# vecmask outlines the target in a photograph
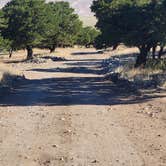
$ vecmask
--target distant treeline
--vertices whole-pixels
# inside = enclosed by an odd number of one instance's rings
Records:
[[[97,38],[95,44],[97,48],[105,48],[113,46],[116,48],[121,42],[127,46],[132,47],[138,47],[140,53],[138,57],[136,62],[135,67],[145,66],[148,56],[153,57],[154,60],[158,56],[159,60],[164,53],[164,47],[166,44],[166,0],[94,0],[91,9],[95,14],[98,20],[96,27],[102,32]],[[160,47],[160,51],[156,51],[156,47]]]
[[[82,22],[80,21],[79,17],[75,12],[73,8],[71,8],[68,2],[54,2],[46,3],[45,0],[12,0],[6,4],[0,11],[0,49],[9,51],[11,56],[13,50],[23,49],[27,49],[27,59],[32,58],[33,54],[33,47],[44,48],[48,48],[52,53],[58,46],[63,47],[72,46],[76,44],[84,46],[89,47],[94,44],[95,38],[99,35],[99,31],[92,27],[84,27]]]

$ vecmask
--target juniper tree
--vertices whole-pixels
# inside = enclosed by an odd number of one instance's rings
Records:
[[[49,48],[52,53],[54,51],[56,47],[61,46],[59,47],[69,46],[73,46],[75,43],[78,35],[82,26],[82,22],[79,19],[78,15],[76,14],[75,13],[73,8],[71,8],[68,2],[62,2],[51,2],[47,4],[47,16],[49,29],[45,35],[40,47],[42,47]]]
[[[11,44],[9,40],[5,39],[3,36],[3,31],[6,27],[6,22],[4,18],[2,10],[0,10],[0,51],[9,51],[10,47],[10,43]]]
[[[91,45],[94,45],[95,40],[97,36],[98,36],[100,32],[95,29],[95,28],[89,26],[87,27],[83,27],[80,32],[78,36],[77,43],[79,45],[85,46],[88,47]]]
[[[151,48],[156,45],[165,43],[166,33],[166,10],[165,0],[152,1],[148,0],[94,0],[92,6],[92,10],[95,14],[98,19],[96,26],[100,29],[101,35],[97,39],[97,46],[101,48],[104,47],[108,47],[118,43],[123,43],[128,46],[137,46],[140,51],[139,55],[136,62],[136,67],[143,66],[146,64],[146,60]]]
[[[38,44],[39,44],[42,39],[42,36],[45,30],[47,23],[46,19],[45,2],[44,0],[12,0],[6,4],[2,9],[5,18],[7,22],[7,26],[3,32],[5,37],[6,38],[12,42],[12,47],[15,49],[20,49],[22,48],[27,49],[27,57],[28,59],[32,58],[33,54],[33,47],[34,47]]]

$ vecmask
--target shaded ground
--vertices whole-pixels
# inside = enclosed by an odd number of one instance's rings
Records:
[[[94,51],[92,52],[76,52],[71,54],[77,55],[77,58],[72,56],[65,60],[60,61],[55,64],[53,63],[55,58],[47,56],[47,59],[54,59],[50,67],[49,62],[47,65],[43,64],[39,69],[36,64],[35,68],[26,69],[25,73],[27,72],[27,80],[19,82],[11,93],[7,96],[0,100],[0,104],[3,106],[38,106],[38,105],[45,106],[49,106],[78,105],[105,105],[126,104],[139,103],[143,101],[160,96],[140,96],[140,94],[130,87],[124,83],[115,83],[105,80],[104,76],[105,70],[102,65],[102,60],[107,56]],[[120,58],[115,56],[116,63],[113,60],[113,69],[117,62],[117,58]],[[126,61],[128,60],[127,55],[122,58]],[[28,78],[34,75],[35,79]],[[49,78],[43,78],[46,74]],[[49,73],[54,74],[53,78]],[[64,73],[68,73],[66,77]],[[53,65],[57,66],[59,67],[53,67]],[[128,55],[129,58],[132,55]],[[86,54],[88,56],[83,56]],[[45,65],[47,67],[42,67]],[[41,78],[38,78],[39,75]],[[45,55],[43,58],[45,59]]]
[[[156,154],[156,159],[152,154],[154,149],[146,148],[147,142],[141,140],[141,136],[146,134],[141,133],[141,128],[137,129],[137,126],[140,122],[140,116],[134,119],[133,117],[137,115],[137,111],[146,107],[145,103],[160,99],[165,102],[164,94],[155,94],[143,95],[134,91],[129,87],[123,84],[116,84],[104,79],[103,70],[100,62],[109,57],[109,53],[105,54],[100,54],[94,50],[88,49],[79,51],[73,49],[71,54],[65,57],[66,61],[49,61],[46,63],[38,64],[14,63],[14,67],[23,72],[27,80],[19,82],[11,92],[0,100],[0,165],[4,166],[15,166],[19,165],[30,166],[62,166],[89,166],[93,165],[102,166],[152,166],[153,162],[156,166],[164,164],[165,160],[157,160],[165,155],[161,152]],[[142,126],[142,129],[152,120],[148,113],[148,117]],[[161,145],[160,149],[165,150],[164,143],[165,135],[162,135]],[[157,138],[151,136],[151,144],[155,145],[154,140]],[[149,154],[149,156],[145,155],[142,149],[145,149]],[[140,141],[136,138],[139,134]],[[147,133],[152,129],[149,127]],[[154,133],[159,132],[155,129]],[[159,128],[159,122],[156,123]],[[128,134],[131,132],[137,134]],[[160,126],[162,130],[165,128]],[[150,140],[147,135],[147,140]],[[141,150],[141,145],[144,146]]]

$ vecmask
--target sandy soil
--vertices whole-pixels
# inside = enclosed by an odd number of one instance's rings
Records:
[[[117,85],[103,79],[100,66],[102,60],[109,57],[111,53],[99,54],[93,49],[68,49],[64,50],[60,49],[55,54],[59,56],[65,56],[66,61],[57,62],[49,60],[45,63],[38,64],[24,63],[11,63],[12,68],[23,72],[27,80],[19,82],[17,86],[8,95],[1,98],[0,103],[0,166],[94,166],[166,166],[166,100],[165,93],[160,91],[156,93],[148,93],[137,96],[121,85]]]

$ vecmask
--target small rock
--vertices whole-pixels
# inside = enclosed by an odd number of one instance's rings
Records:
[[[149,116],[153,118],[155,117],[155,113],[150,113]]]
[[[61,118],[60,120],[65,121],[66,119],[65,118]]]
[[[149,110],[149,107],[145,107],[144,110]]]
[[[75,159],[72,157],[69,159],[72,161]]]
[[[93,134],[97,137],[100,136],[96,133]]]
[[[99,161],[95,160],[90,163],[99,163],[97,162]]]
[[[139,113],[137,114],[142,113],[144,112],[140,110],[136,112]]]
[[[62,157],[61,156],[60,161],[64,161],[64,157]]]
[[[67,133],[72,133],[72,132],[70,129],[63,132],[66,134]]]
[[[27,155],[26,157],[25,155],[24,159],[28,159]]]
[[[42,164],[47,165],[45,164],[50,164],[52,162],[49,160],[47,160]]]
[[[23,157],[21,156],[23,155],[18,155],[19,158]]]
[[[57,148],[57,145],[53,144],[55,145],[52,145],[53,148]]]

